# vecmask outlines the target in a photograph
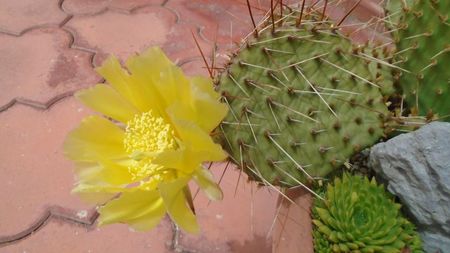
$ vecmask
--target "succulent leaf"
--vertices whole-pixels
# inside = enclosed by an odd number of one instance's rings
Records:
[[[314,245],[316,253],[333,252],[375,252],[384,253],[388,252],[397,253],[403,252],[403,249],[408,248],[415,253],[423,252],[421,248],[421,241],[412,224],[402,217],[397,204],[393,201],[392,197],[381,187],[364,177],[356,176],[344,175],[342,179],[336,178],[333,184],[328,186],[325,196],[329,205],[324,204],[323,200],[317,198],[313,207],[314,227]],[[350,209],[350,212],[330,212],[333,205],[335,210],[345,210]],[[347,226],[333,226],[337,223],[343,223]],[[359,197],[355,200],[351,196],[356,193]],[[330,194],[339,192],[342,194]],[[350,217],[346,216],[351,213]]]

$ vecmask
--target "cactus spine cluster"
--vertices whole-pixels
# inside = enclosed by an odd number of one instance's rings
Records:
[[[333,184],[328,184],[325,196],[326,201],[317,198],[313,207],[314,225],[314,244],[316,253],[341,252],[362,252],[399,253],[406,249],[413,253],[421,253],[421,241],[412,224],[401,215],[399,210],[401,206],[393,201],[392,197],[387,194],[382,185],[378,185],[373,178],[370,182],[366,177],[344,175],[342,179],[336,178]]]
[[[387,121],[390,117],[385,98],[393,89],[390,64],[378,59],[388,57],[388,52],[382,48],[374,49],[366,45],[354,46],[349,39],[337,32],[335,25],[319,13],[287,8],[283,8],[282,15],[278,9],[256,28],[255,36],[249,38],[233,56],[227,67],[216,80],[224,102],[230,106],[230,112],[219,128],[224,148],[228,151],[235,163],[253,179],[269,185],[295,186],[326,175],[343,164],[352,154],[378,141],[385,134]]]
[[[388,7],[393,16],[399,16],[397,27],[393,28],[393,35],[395,39],[397,50],[395,58],[399,66],[405,71],[397,71],[396,76],[401,87],[406,104],[411,108],[411,113],[415,115],[428,116],[428,118],[438,118],[445,121],[450,121],[450,72],[449,68],[450,60],[450,26],[449,19],[450,1],[436,0],[411,0],[400,10],[395,10],[395,1],[390,1],[392,2]]]

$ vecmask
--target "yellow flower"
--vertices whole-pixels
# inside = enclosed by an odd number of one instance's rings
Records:
[[[187,232],[198,232],[199,228],[194,214],[190,206],[192,202],[188,184],[192,178],[211,200],[222,199],[222,193],[219,187],[213,180],[211,173],[200,165],[206,161],[219,161],[225,159],[226,155],[219,145],[214,143],[209,134],[220,122],[227,113],[227,107],[218,101],[220,96],[214,91],[211,80],[201,77],[186,77],[164,54],[159,48],[153,47],[142,54],[128,58],[125,70],[116,58],[110,57],[97,70],[110,85],[98,84],[92,88],[80,91],[76,95],[83,103],[111,119],[99,116],[89,116],[82,121],[79,127],[69,134],[64,145],[66,155],[75,162],[79,180],[74,191],[87,201],[104,205],[99,208],[100,224],[126,223],[138,230],[147,230],[155,227],[167,212],[175,223]]]

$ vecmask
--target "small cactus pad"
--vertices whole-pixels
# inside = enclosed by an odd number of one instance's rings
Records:
[[[449,21],[450,5],[450,1],[446,0],[416,0],[400,12],[402,16],[398,25],[398,32],[394,33],[397,49],[397,60],[402,68],[409,72],[402,72],[399,76],[399,81],[402,88],[405,99],[409,107],[413,108],[413,112],[423,116],[437,114],[438,117],[446,121],[450,121],[450,25]]]
[[[355,152],[378,141],[384,134],[384,126],[389,114],[383,95],[392,92],[392,80],[388,64],[377,59],[382,56],[386,58],[387,51],[371,49],[366,46],[355,46],[346,38],[339,34],[328,20],[321,21],[321,14],[304,14],[300,26],[298,20],[299,12],[295,10],[285,10],[282,17],[275,18],[275,26],[270,19],[258,28],[258,35],[246,40],[241,48],[234,55],[225,69],[217,79],[218,88],[221,92],[223,101],[229,105],[231,111],[220,126],[223,145],[237,165],[254,179],[263,183],[290,187],[305,183],[316,177],[322,177],[341,165]]]
[[[420,238],[416,232],[413,224],[403,217],[400,212],[400,204],[396,204],[393,199],[384,189],[383,185],[377,185],[374,179],[370,182],[366,177],[344,175],[342,179],[336,178],[333,184],[328,184],[325,196],[325,200],[317,199],[313,208],[314,238],[315,253],[350,252],[397,253],[405,252],[418,253],[423,253]]]

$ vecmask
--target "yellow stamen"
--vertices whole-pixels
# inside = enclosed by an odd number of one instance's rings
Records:
[[[169,124],[166,123],[163,118],[154,116],[151,111],[135,115],[134,119],[130,120],[127,125],[124,142],[125,149],[130,154],[141,152],[143,153],[148,152],[161,152],[170,149],[174,149],[176,145],[174,137],[174,132]]]
[[[128,122],[125,130],[124,147],[134,161],[132,166],[129,166],[129,170],[133,176],[133,180],[141,180],[152,174],[155,174],[156,170],[160,169],[161,167],[150,163],[152,159],[145,154],[162,152],[167,150],[176,148],[176,142],[174,136],[174,132],[171,126],[165,122],[163,118],[153,115],[152,111],[143,113],[135,115],[133,119]],[[159,177],[156,174],[155,179]]]

